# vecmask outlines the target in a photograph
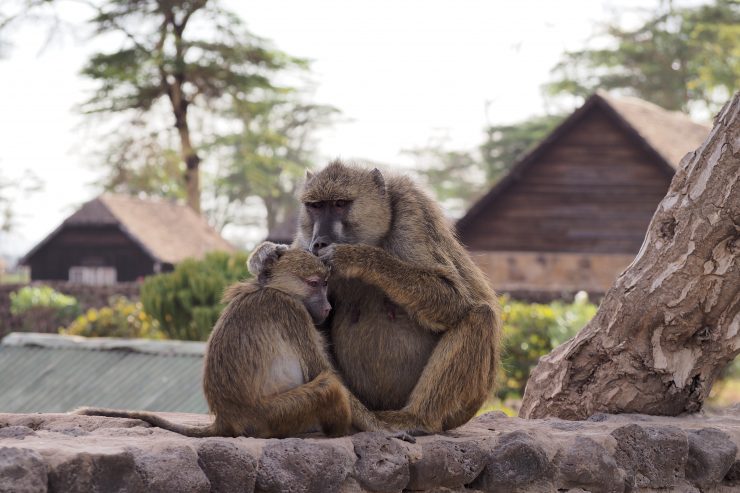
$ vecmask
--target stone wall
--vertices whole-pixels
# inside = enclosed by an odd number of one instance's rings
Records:
[[[34,332],[51,333],[56,333],[60,322],[52,311],[41,310],[21,316],[11,315],[10,310],[10,294],[26,286],[26,284],[0,284],[0,338],[11,332],[25,330],[24,327],[32,327]],[[108,286],[96,286],[54,281],[43,281],[30,284],[37,286],[47,285],[58,291],[76,298],[79,302],[83,309],[94,308],[99,308],[107,305],[110,297],[114,295],[122,295],[134,300],[139,298],[140,283],[120,283]]]
[[[740,491],[740,406],[723,416],[666,418],[637,415],[594,415],[588,421],[523,420],[492,412],[446,434],[421,437],[413,444],[377,433],[362,433],[334,440],[315,436],[277,440],[242,438],[191,439],[133,420],[51,414],[0,415],[0,492],[65,492],[69,491],[134,492],[365,492],[549,492],[684,492],[727,493]],[[206,424],[208,417],[200,415],[166,414],[167,418],[190,424]]]
[[[476,264],[484,271],[497,291],[510,294],[517,299],[528,299],[532,301],[547,301],[559,298],[569,298],[574,293],[582,290],[597,298],[604,294],[612,285],[617,276],[631,263],[635,255],[531,252],[487,252],[473,251],[471,255]]]

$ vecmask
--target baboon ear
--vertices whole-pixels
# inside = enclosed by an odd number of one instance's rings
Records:
[[[306,169],[305,180],[307,181],[311,180],[314,176],[314,174],[308,169]]]
[[[384,178],[382,174],[379,169],[375,168],[371,172],[371,176],[375,184],[377,185],[381,195],[385,195],[386,191],[386,187]]]
[[[265,284],[270,277],[272,272],[272,269],[276,263],[279,255],[276,251],[271,254],[265,257],[262,264],[262,269],[258,276],[258,282],[261,284]]]

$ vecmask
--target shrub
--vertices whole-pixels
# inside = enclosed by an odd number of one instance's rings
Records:
[[[188,259],[177,265],[173,272],[152,276],[146,279],[141,289],[141,297],[145,312],[157,319],[162,330],[169,338],[187,340],[206,340],[223,307],[220,302],[224,289],[231,283],[250,277],[246,266],[247,255],[243,253],[230,254],[222,252],[214,252],[206,256],[204,260]]]
[[[59,311],[60,314],[75,314],[80,312],[79,304],[75,298],[59,292],[48,286],[26,286],[17,291],[10,294],[11,305],[10,312],[15,315],[20,315],[32,309],[39,308],[51,308]]]
[[[502,398],[521,396],[530,372],[536,365],[540,357],[549,353],[556,347],[572,337],[596,314],[597,306],[589,302],[586,293],[580,292],[572,303],[557,301],[547,304],[532,304],[501,297],[504,339],[503,360],[504,371],[498,385],[498,395]]]
[[[145,313],[141,302],[135,302],[121,296],[111,298],[109,306],[98,309],[89,309],[66,328],[59,331],[62,335],[78,335],[88,337],[110,337],[133,338],[164,339],[166,335],[160,330],[158,321]]]
[[[49,333],[54,332],[72,321],[79,314],[81,309],[79,304],[75,298],[56,291],[48,286],[26,286],[17,291],[10,294],[10,313],[18,320],[14,325],[17,330]]]

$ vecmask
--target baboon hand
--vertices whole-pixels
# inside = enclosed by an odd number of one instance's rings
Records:
[[[251,274],[256,277],[260,275],[264,269],[266,265],[271,263],[276,260],[289,249],[289,245],[278,244],[266,241],[256,247],[250,256],[247,262],[248,269]]]
[[[375,248],[365,245],[339,244],[333,244],[323,248],[320,258],[326,265],[332,267],[332,272],[342,277],[357,277],[361,272],[366,263],[370,261],[370,257],[374,252]]]

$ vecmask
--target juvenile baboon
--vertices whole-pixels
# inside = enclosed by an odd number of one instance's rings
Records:
[[[299,229],[293,246],[310,249],[332,265],[334,274],[330,283],[329,294],[334,310],[329,319],[331,342],[338,369],[350,391],[385,422],[403,430],[437,432],[461,425],[475,414],[493,388],[498,361],[500,322],[495,294],[461,245],[436,203],[404,175],[385,177],[376,169],[370,170],[349,166],[337,161],[315,174],[308,174],[299,198],[303,205],[300,215]],[[259,272],[262,263],[286,248],[264,242],[250,260],[250,271]]]
[[[325,351],[325,342],[313,323],[322,323],[331,309],[327,296],[328,268],[316,257],[303,250],[289,250],[268,259],[257,280],[237,284],[229,288],[224,298],[230,301],[218,320],[208,341],[204,365],[203,387],[210,411],[215,415],[214,424],[201,427],[172,423],[150,412],[124,411],[95,408],[81,408],[74,413],[140,419],[162,428],[192,437],[223,436],[283,437],[307,431],[318,425],[330,436],[346,434],[351,425],[350,396],[332,368]],[[372,418],[367,422],[359,421],[357,427],[371,429]]]

